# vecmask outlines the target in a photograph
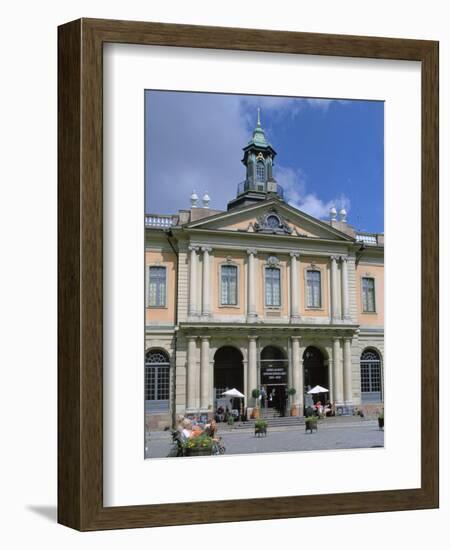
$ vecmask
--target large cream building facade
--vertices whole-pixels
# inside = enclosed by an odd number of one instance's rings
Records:
[[[276,153],[268,142],[258,120],[252,138],[244,149],[245,181],[239,185],[236,198],[231,200],[226,211],[211,210],[207,194],[200,205],[195,192],[191,198],[191,207],[172,215],[147,214],[145,218],[146,311],[145,344],[145,397],[147,424],[150,428],[170,426],[178,414],[212,414],[223,390],[235,387],[243,393],[247,407],[253,407],[252,390],[263,387],[267,392],[284,398],[287,388],[295,388],[295,394],[289,398],[293,413],[303,415],[306,388],[319,384],[329,389],[329,398],[339,413],[350,414],[354,408],[378,408],[383,400],[384,322],[384,234],[359,233],[347,222],[345,211],[330,210],[329,221],[319,220],[291,206],[283,200],[283,191],[272,176],[272,168]]]

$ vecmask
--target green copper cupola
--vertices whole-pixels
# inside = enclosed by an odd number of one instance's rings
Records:
[[[238,185],[237,193],[237,197],[228,203],[228,209],[249,204],[260,201],[274,195],[283,200],[283,189],[276,181],[273,176],[273,166],[276,152],[266,138],[265,133],[261,125],[260,116],[260,110],[258,107],[257,120],[257,124],[247,145],[243,148],[244,154],[242,162],[246,168],[246,179]]]

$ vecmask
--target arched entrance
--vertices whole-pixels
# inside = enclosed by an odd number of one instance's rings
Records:
[[[232,346],[223,346],[217,350],[214,356],[214,405],[216,409],[221,400],[225,406],[229,406],[229,399],[223,398],[222,393],[229,389],[235,388],[244,394],[244,381],[243,358],[242,353],[236,348]],[[231,403],[232,408],[238,408],[240,404],[238,399]]]
[[[310,346],[305,349],[303,356],[304,376],[304,384],[305,392],[318,385],[329,389],[329,378],[328,367],[326,366],[323,354],[319,348],[312,346]],[[329,394],[327,394],[327,399],[329,399]],[[323,400],[323,395],[321,397]]]
[[[267,346],[261,351],[260,366],[260,373],[262,392],[262,407],[274,408],[278,410],[283,417],[286,409],[287,391],[287,379],[288,364],[284,353],[280,348],[273,346]]]

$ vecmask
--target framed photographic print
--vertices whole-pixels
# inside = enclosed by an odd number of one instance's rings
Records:
[[[59,431],[58,522],[83,531],[428,508],[438,507],[438,43],[428,41],[83,19],[59,27]]]

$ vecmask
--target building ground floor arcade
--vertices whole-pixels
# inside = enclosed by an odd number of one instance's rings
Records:
[[[249,325],[222,327],[190,324],[173,329],[150,330],[146,335],[145,394],[146,426],[150,429],[161,429],[174,424],[177,415],[212,415],[223,392],[227,389],[236,388],[244,395],[244,408],[254,407],[251,390],[264,388],[266,396],[274,396],[267,404],[276,406],[287,394],[287,388],[295,388],[295,393],[284,402],[295,414],[303,415],[306,390],[318,384],[329,389],[328,399],[334,406],[338,414],[351,414],[354,408],[365,409],[379,408],[383,401],[383,367],[384,345],[383,331],[352,326],[301,327],[275,326],[254,327]]]

